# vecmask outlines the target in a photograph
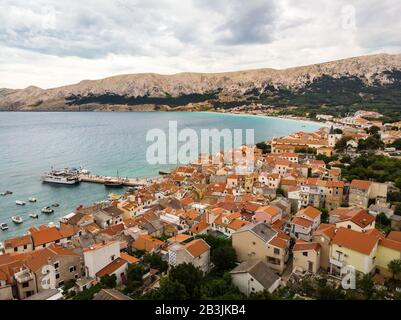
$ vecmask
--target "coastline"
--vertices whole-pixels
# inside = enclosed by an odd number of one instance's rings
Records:
[[[209,113],[227,115],[233,116],[248,117],[253,117],[266,119],[277,119],[289,121],[301,122],[307,124],[320,125],[318,126],[325,127],[330,127],[330,125],[324,122],[321,122],[312,120],[300,119],[288,117],[280,117],[268,115],[264,115],[260,114],[260,115],[255,114],[241,113],[232,113],[228,112],[226,113],[215,111],[198,111],[204,113]]]

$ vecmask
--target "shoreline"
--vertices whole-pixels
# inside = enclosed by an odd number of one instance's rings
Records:
[[[309,124],[319,125],[322,127],[330,127],[330,125],[325,122],[321,122],[308,119],[300,119],[288,117],[280,117],[269,115],[264,115],[260,114],[260,115],[255,114],[241,113],[230,113],[228,112],[226,113],[214,111],[199,111],[197,112],[208,113],[218,114],[234,116],[247,117],[253,117],[266,119],[277,119],[289,121],[301,122]]]

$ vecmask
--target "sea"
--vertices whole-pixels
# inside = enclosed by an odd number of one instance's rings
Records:
[[[254,129],[254,143],[300,131],[315,131],[321,126],[316,123],[248,115],[236,115],[208,112],[134,112],[130,113],[104,112],[0,112],[0,193],[8,190],[13,191],[12,195],[0,196],[0,223],[7,223],[10,229],[0,232],[0,240],[24,234],[30,227],[57,221],[63,216],[72,212],[80,205],[90,205],[95,202],[105,200],[110,192],[123,193],[123,189],[112,190],[101,185],[86,183],[70,186],[46,184],[41,182],[41,176],[52,168],[78,167],[83,166],[93,174],[114,176],[147,178],[158,176],[159,170],[168,170],[178,164],[149,164],[146,158],[146,151],[153,142],[145,140],[150,129],[160,129],[167,134],[169,129],[169,123],[176,121],[179,130],[187,128],[193,129],[198,133],[203,129]],[[54,213],[49,215],[41,213],[41,208],[55,203],[59,204]],[[20,215],[24,220],[23,224],[15,225],[10,217]],[[25,206],[16,205],[15,200],[27,201]],[[38,213],[39,219],[33,219],[29,217],[29,213]],[[37,203],[28,202],[29,197],[36,197]]]

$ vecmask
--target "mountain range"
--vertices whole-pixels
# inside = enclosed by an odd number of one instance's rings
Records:
[[[401,96],[401,54],[377,54],[279,70],[269,68],[220,73],[181,73],[170,75],[148,73],[120,75],[98,80],[84,80],[76,84],[47,89],[31,86],[24,89],[0,89],[0,111],[88,111],[97,110],[112,111],[117,110],[131,111],[185,109],[204,107],[227,108],[250,102],[263,103],[280,106],[307,106],[311,107],[351,105],[379,108],[395,108],[400,106]]]

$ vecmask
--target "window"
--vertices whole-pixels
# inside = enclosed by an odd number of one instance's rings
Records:
[[[55,276],[56,279],[59,279],[60,278],[60,274],[58,272]]]
[[[25,288],[29,287],[29,282],[24,282],[22,285],[23,288]]]
[[[70,272],[72,272],[76,271],[76,267],[75,266],[71,266],[69,269]]]
[[[303,252],[303,254],[302,252],[303,256],[308,256],[308,252]]]
[[[14,252],[17,252],[18,251],[18,247],[15,247],[14,250]]]
[[[280,249],[276,248],[274,248],[274,254],[280,254]]]
[[[57,269],[59,268],[59,262],[55,262],[54,264],[54,268]]]
[[[58,284],[60,287],[64,285],[64,281],[60,281]]]
[[[43,244],[42,247],[45,248],[46,246],[46,244]]]
[[[115,259],[115,255],[112,255],[111,258],[112,261],[116,260]]]

